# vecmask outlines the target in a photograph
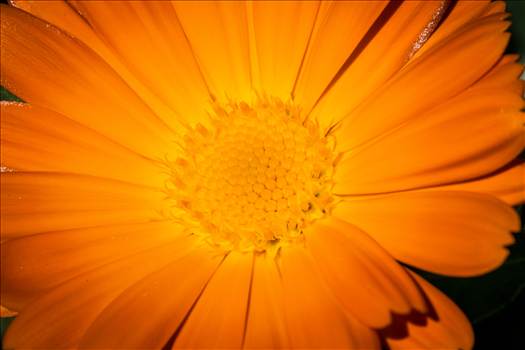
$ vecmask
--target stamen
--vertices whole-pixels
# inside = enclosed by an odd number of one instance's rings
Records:
[[[171,181],[175,188],[168,193],[170,199],[174,201],[175,208],[193,228],[191,232],[212,244],[227,250],[265,250],[270,246],[300,240],[305,227],[329,212],[332,201],[331,193],[334,158],[332,140],[321,134],[318,126],[310,121],[303,122],[299,111],[293,104],[274,99],[261,99],[252,106],[243,102],[224,106],[216,105],[211,129],[199,125],[184,138],[184,153],[176,160],[169,163]]]

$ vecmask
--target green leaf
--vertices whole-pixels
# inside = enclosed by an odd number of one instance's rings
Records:
[[[2,101],[6,101],[23,102],[22,100],[10,92],[2,86],[0,86],[0,100]]]
[[[14,319],[14,317],[8,317],[6,318],[0,318],[0,339],[4,340],[3,339],[5,332],[7,329],[9,325]],[[3,342],[0,341],[0,348],[4,349],[3,348]]]

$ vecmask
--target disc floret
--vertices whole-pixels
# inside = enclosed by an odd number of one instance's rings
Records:
[[[182,155],[169,164],[171,189],[168,197],[176,202],[175,210],[184,212],[186,219],[191,221],[192,233],[217,246],[227,249],[254,250],[262,251],[272,246],[302,239],[303,230],[315,220],[325,215],[330,209],[332,202],[333,145],[330,138],[321,134],[318,125],[302,118],[299,110],[293,104],[274,99],[259,99],[255,104],[231,103],[225,106],[216,106],[210,127],[199,125],[185,136]]]

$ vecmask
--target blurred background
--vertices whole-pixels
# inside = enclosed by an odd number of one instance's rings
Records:
[[[508,52],[513,53],[519,53],[521,56],[520,61],[525,64],[525,0],[512,0],[507,2],[507,7],[508,11],[512,14],[512,24],[511,31],[512,35],[510,43],[508,48]],[[525,75],[522,74],[522,79],[525,79]]]
[[[451,278],[420,272],[431,282],[438,287],[457,303],[470,319],[474,327],[476,339],[475,350],[525,350],[525,230],[522,225],[522,233],[516,235],[516,244],[511,247],[511,253],[504,265],[497,270],[484,276],[472,278]],[[512,15],[511,39],[507,52],[521,54],[520,62],[525,63],[525,0],[506,1],[508,10]],[[0,320],[0,337],[2,336],[12,319],[6,318]],[[2,88],[0,92],[1,100],[12,100],[17,98]],[[516,208],[522,217],[524,223],[524,205]],[[520,156],[525,160],[525,153]],[[7,0],[0,0],[4,4]],[[525,72],[522,77],[525,81]]]

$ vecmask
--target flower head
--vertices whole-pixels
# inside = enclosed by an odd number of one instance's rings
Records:
[[[2,104],[2,135],[1,279],[2,311],[19,313],[4,339],[8,348],[322,348],[355,349],[472,348],[472,329],[462,312],[438,290],[412,271],[411,267],[451,276],[475,276],[497,268],[505,259],[520,221],[510,206],[525,201],[524,165],[515,159],[525,146],[521,69],[514,56],[502,56],[509,37],[504,3],[497,1],[246,2],[136,1],[12,1],[11,6],[1,6],[1,83],[26,102]]]

